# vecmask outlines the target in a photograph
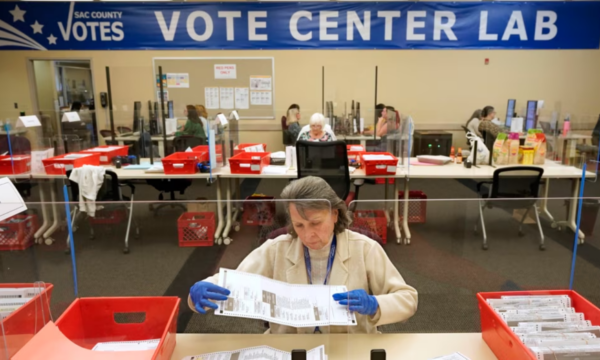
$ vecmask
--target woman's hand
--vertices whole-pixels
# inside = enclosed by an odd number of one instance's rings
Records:
[[[190,296],[193,303],[197,311],[202,314],[206,314],[205,307],[216,309],[219,307],[210,300],[222,301],[227,300],[227,295],[229,295],[230,291],[224,288],[209,282],[201,281],[196,283],[191,287],[190,292]]]
[[[349,292],[343,293],[338,293],[333,295],[333,299],[341,305],[349,306],[349,310],[364,315],[368,315],[372,316],[376,314],[379,305],[375,296],[368,294],[365,290],[361,289],[357,289]]]

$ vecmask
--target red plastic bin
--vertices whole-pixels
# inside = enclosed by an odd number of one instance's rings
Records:
[[[583,313],[586,320],[591,321],[592,325],[600,325],[600,309],[576,292],[568,290],[550,290],[546,291],[527,291],[505,292],[496,292],[478,293],[477,298],[480,312],[482,336],[484,340],[499,360],[536,360],[534,354],[520,341],[519,337],[515,334],[486,301],[488,299],[496,299],[502,296],[513,295],[568,295],[571,299],[571,306],[579,313]]]
[[[202,145],[192,148],[193,153],[206,153],[206,160],[201,160],[201,162],[204,161],[209,161],[210,157],[210,154],[209,145]],[[216,144],[215,147],[216,156],[216,160],[218,163],[222,163],[223,159],[223,148],[221,144]]]
[[[16,155],[12,156],[12,162],[10,154],[4,156],[0,156],[0,175],[7,175],[20,174],[27,173],[31,171],[31,157],[27,155]]]
[[[395,175],[398,162],[398,159],[389,152],[370,152],[366,153],[360,153],[361,168],[365,169],[365,175]],[[386,155],[391,157],[394,159],[384,160],[366,160],[365,157],[369,155]]]
[[[36,359],[57,360],[101,359],[122,360],[169,360],[173,353],[176,343],[177,318],[180,300],[178,297],[116,297],[112,298],[77,298],[56,322],[47,324],[16,356],[14,360]],[[97,344],[101,342],[153,340],[151,339],[161,339],[155,350],[126,351],[120,352],[96,352],[90,350]]]
[[[364,147],[361,145],[347,145],[347,154],[349,162],[352,160],[357,160],[355,161],[360,162],[360,154],[366,151]],[[356,149],[360,148],[362,150],[351,150],[352,148]]]
[[[103,209],[96,212],[94,217],[89,217],[89,224],[101,224],[105,225],[110,224],[118,224],[127,218],[127,211],[123,207],[118,209]]]
[[[426,223],[427,201],[428,197],[424,192],[416,190],[410,190],[409,193],[408,216],[408,223]],[[398,191],[398,199],[404,202],[404,191]],[[400,209],[399,220],[402,221],[403,217],[403,211]],[[417,200],[423,200],[421,201],[415,201]]]
[[[273,225],[276,211],[276,203],[273,201],[275,197],[269,196],[265,196],[254,195],[247,197],[243,204],[243,208],[242,223],[246,225],[255,226],[268,226]]]
[[[37,215],[16,215],[2,221],[0,221],[0,251],[24,250],[32,246],[34,242],[34,235],[38,228],[38,220]]]
[[[206,153],[180,152],[176,152],[162,159],[162,162],[165,174],[170,174],[174,175],[179,174],[195,174],[197,171],[197,164],[201,161],[206,161],[208,154]]]
[[[243,152],[234,156],[229,159],[230,168],[231,174],[261,174],[264,167],[270,165],[270,153],[247,152]]]
[[[383,210],[358,210],[353,212],[353,217],[354,217],[352,225],[354,227],[363,229],[377,234],[381,239],[383,244],[387,244],[387,230],[388,226],[387,219]]]
[[[129,152],[129,146],[113,146],[105,145],[103,146],[97,146],[97,147],[85,150],[82,152],[89,152],[99,154],[100,158],[100,164],[107,165],[111,164],[114,157],[119,156],[128,156]],[[108,151],[100,151],[103,149],[111,149]]]
[[[185,212],[179,218],[177,224],[178,224],[179,246],[182,247],[209,246],[214,246],[215,220],[215,214],[212,212]]]
[[[247,147],[255,146],[258,145],[262,145],[263,147],[263,149],[266,153],[267,147],[267,145],[263,143],[241,143],[243,144],[238,144],[234,149],[234,156],[240,154],[240,153],[244,153],[247,151],[243,150]]]
[[[51,296],[53,288],[52,284],[46,283],[41,294],[35,295],[32,300],[20,307],[2,320],[4,331],[4,337],[5,341],[0,341],[0,353],[4,354],[7,349],[9,359],[13,356],[34,337],[35,334],[41,330],[50,319],[49,313]],[[34,288],[39,285],[28,283],[2,283],[0,288]]]
[[[85,165],[100,166],[100,155],[93,153],[72,153],[70,154],[66,154],[53,157],[42,160],[47,175],[65,175],[66,171],[81,167]],[[86,156],[74,159],[70,159],[66,158],[66,156],[75,154],[86,155]]]

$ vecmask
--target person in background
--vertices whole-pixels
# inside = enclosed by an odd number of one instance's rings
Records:
[[[79,112],[82,108],[82,103],[78,101],[74,101],[71,106],[70,112]]]
[[[197,108],[193,105],[187,105],[186,108],[187,121],[184,128],[181,132],[176,133],[176,137],[177,136],[185,135],[198,137],[206,139],[206,133],[201,119],[199,116]]]
[[[305,334],[316,333],[377,333],[377,326],[409,320],[417,310],[418,292],[406,283],[379,243],[363,235],[348,229],[352,220],[346,205],[323,178],[310,176],[293,181],[285,187],[281,195],[288,220],[288,233],[267,241],[245,258],[238,267],[238,271],[261,275],[268,278],[293,284],[328,285],[345,285],[349,292],[331,294],[334,301],[356,313],[356,326],[293,327],[271,323],[267,333]],[[219,286],[219,273],[194,284],[190,290],[188,305],[194,312],[206,314],[208,310],[218,308],[214,301],[227,301],[230,290]]]
[[[382,114],[381,118],[378,121],[376,128],[376,135],[384,140],[387,134],[388,134],[388,130],[392,130],[396,128],[397,124],[397,118],[395,108],[391,106],[385,106],[385,107],[381,114]]]
[[[494,139],[495,139],[502,130],[499,126],[495,125],[492,121],[496,116],[495,109],[491,106],[487,106],[482,109],[481,115],[481,120],[479,124],[478,129],[479,133],[483,134],[485,132]]]
[[[302,132],[299,136],[298,140],[313,141],[334,141],[335,139],[331,132],[325,131],[325,119],[323,115],[324,114],[316,113],[311,116],[309,123],[310,129],[308,132]]]
[[[291,139],[297,139],[301,131],[301,127],[299,123],[301,117],[300,112],[300,107],[296,104],[291,104],[287,111],[286,117],[286,121],[287,129],[290,135],[289,135]]]
[[[479,131],[479,125],[481,121],[481,116],[482,110],[478,109],[473,112],[473,113],[469,119],[466,124],[467,129],[471,132],[475,134],[480,137],[482,137],[482,135]]]
[[[378,120],[376,126],[376,134],[379,138],[381,135],[379,134],[383,133],[383,129],[387,131],[386,120],[387,122],[387,110],[386,106],[382,103],[376,105],[376,114],[378,118]]]

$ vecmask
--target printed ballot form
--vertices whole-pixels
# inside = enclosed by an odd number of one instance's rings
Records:
[[[214,311],[216,315],[260,319],[274,323],[293,327],[340,326],[356,326],[356,316],[346,307],[333,300],[333,294],[348,292],[346,286],[326,285],[309,285],[291,284],[267,278],[259,275],[221,268],[219,274],[219,286],[226,288],[231,292],[227,300],[217,302],[218,309]]]
[[[291,353],[267,346],[257,346],[238,350],[205,354],[185,357],[183,360],[264,360],[291,360]],[[323,345],[307,351],[306,356],[307,360],[327,360],[327,355],[325,355],[325,349]]]

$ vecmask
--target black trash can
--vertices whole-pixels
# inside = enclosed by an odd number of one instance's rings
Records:
[[[580,230],[584,233],[586,237],[592,236],[595,226],[596,221],[600,207],[600,201],[595,199],[583,199],[581,219],[580,226]],[[567,218],[569,218],[570,200],[566,200],[565,203],[567,211]]]

